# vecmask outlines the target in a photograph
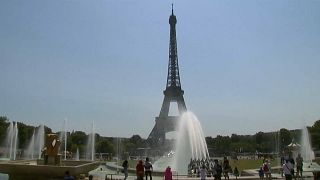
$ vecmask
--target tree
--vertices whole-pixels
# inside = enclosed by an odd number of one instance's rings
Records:
[[[231,141],[229,136],[222,136],[218,135],[215,139],[214,148],[215,148],[215,152],[221,155],[229,155],[230,151],[230,143]]]
[[[310,134],[312,143],[312,147],[320,149],[320,120],[317,120],[314,124],[310,129]]]
[[[231,137],[231,142],[234,143],[241,141],[240,140],[240,136],[239,136],[236,134],[232,134]]]
[[[317,120],[312,127],[314,129],[320,129],[320,120]]]
[[[256,133],[255,137],[256,143],[256,144],[260,145],[265,141],[264,137],[264,133],[260,131],[261,132]]]
[[[285,146],[286,146],[292,142],[292,137],[290,131],[284,128],[280,129],[280,140],[282,150]]]
[[[106,139],[103,139],[98,142],[97,143],[96,148],[96,152],[99,153],[109,153],[114,154],[115,150],[114,152],[114,146],[111,142]]]
[[[140,145],[143,143],[143,139],[138,135],[133,135],[129,140],[130,142],[134,144],[139,146]]]
[[[7,129],[9,125],[9,121],[8,123],[9,119],[5,116],[0,116],[0,143],[4,141],[6,134]]]
[[[85,144],[87,140],[87,136],[84,132],[80,131],[76,131],[72,133],[71,133],[70,137],[71,141],[71,144],[84,145],[85,145]]]

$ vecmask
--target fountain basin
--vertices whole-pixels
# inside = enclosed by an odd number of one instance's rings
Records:
[[[36,160],[21,160],[17,161],[4,161],[0,162],[0,173],[8,174],[10,179],[18,180],[29,179],[37,180],[62,179],[66,171],[69,171],[70,174],[75,177],[79,177],[81,173],[82,174],[86,174],[90,171],[97,168],[100,164],[100,162],[94,161],[62,161],[61,166],[49,165],[38,165]]]
[[[320,165],[315,162],[303,162],[303,172],[320,172]]]
[[[107,168],[113,171],[120,171],[124,168],[121,166],[116,165],[116,162],[109,162],[105,164]],[[158,176],[163,177],[164,173],[164,170],[153,170],[152,173],[153,176]],[[136,174],[136,169],[134,168],[128,168],[128,172],[134,174]],[[175,173],[175,171],[172,172]]]

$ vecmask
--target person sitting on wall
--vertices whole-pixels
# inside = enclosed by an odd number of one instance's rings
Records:
[[[74,177],[70,175],[69,171],[66,171],[65,173],[64,180],[75,180],[75,178]]]

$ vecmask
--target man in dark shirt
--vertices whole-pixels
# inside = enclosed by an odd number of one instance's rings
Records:
[[[149,159],[147,156],[146,161],[144,166],[145,168],[145,172],[146,180],[148,180],[148,174],[150,178],[150,180],[152,180],[152,172],[153,168],[151,162],[150,164]]]

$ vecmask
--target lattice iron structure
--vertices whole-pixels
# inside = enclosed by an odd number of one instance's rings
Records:
[[[176,25],[177,21],[176,17],[173,12],[173,6],[172,8],[172,13],[169,18],[170,30],[169,58],[167,79],[166,88],[163,92],[164,94],[164,98],[163,102],[159,116],[155,118],[155,125],[150,134],[147,140],[153,145],[160,145],[164,143],[166,138],[165,135],[167,132],[176,131],[176,126],[183,112],[187,110],[185,102],[183,96],[184,92],[181,88],[181,84],[179,71],[177,50],[176,29]],[[178,107],[179,115],[177,116],[169,116],[170,104],[172,102],[176,102]]]

